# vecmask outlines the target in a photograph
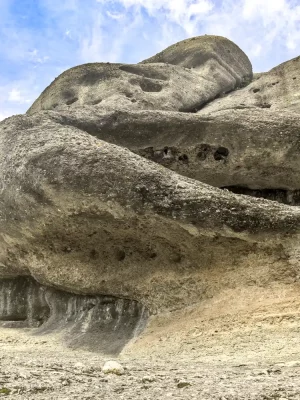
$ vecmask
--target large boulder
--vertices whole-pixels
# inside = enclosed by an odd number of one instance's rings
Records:
[[[152,311],[183,307],[212,296],[230,285],[248,286],[255,275],[257,284],[271,285],[279,281],[292,282],[297,274],[294,266],[298,264],[297,240],[300,230],[300,209],[263,200],[232,194],[185,177],[139,156],[124,148],[102,141],[77,128],[57,123],[44,112],[32,116],[20,116],[9,118],[0,124],[1,193],[0,202],[0,260],[2,277],[31,276],[41,284],[77,294],[108,295],[138,300]]]
[[[265,109],[275,111],[281,110],[299,113],[300,109],[300,56],[279,65],[268,72],[261,74],[257,74],[254,81],[246,87],[240,90],[235,91],[224,98],[216,100],[205,107],[200,113],[205,114],[222,110],[243,109]]]
[[[173,50],[172,46],[164,51],[164,57],[160,54],[140,64],[136,65],[101,63],[87,64],[72,68],[63,73],[45,90],[28,111],[31,114],[43,110],[60,109],[71,109],[89,105],[95,108],[133,110],[163,110],[172,111],[195,112],[208,102],[220,95],[242,85],[252,77],[252,67],[246,55],[233,43],[226,38],[211,36],[204,36],[178,43]]]

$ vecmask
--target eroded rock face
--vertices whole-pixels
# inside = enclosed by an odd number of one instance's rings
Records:
[[[133,65],[102,63],[87,64],[70,69],[62,74],[45,90],[28,111],[31,114],[42,110],[78,108],[87,105],[97,108],[131,110],[161,110],[191,112],[195,112],[212,99],[241,85],[252,77],[252,67],[246,55],[233,43],[226,38],[207,36],[202,36],[190,41],[180,42],[175,49],[170,48],[165,51],[166,56],[157,55],[154,59],[146,60],[144,64]]]
[[[286,192],[287,204],[297,204],[297,192],[300,188],[298,176],[300,168],[299,150],[300,146],[300,120],[294,113],[280,111],[274,112],[259,109],[247,110],[226,110],[207,115],[175,113],[156,111],[125,111],[116,110],[112,112],[92,111],[88,106],[81,109],[47,114],[50,118],[62,125],[68,125],[77,127],[100,139],[128,148],[140,156],[160,164],[180,174],[220,188],[224,187],[259,190],[281,190]],[[287,200],[292,196],[296,202]]]
[[[273,111],[282,110],[298,113],[300,112],[300,56],[278,66],[263,74],[257,74],[256,79],[248,86],[229,95],[222,99],[216,100],[205,107],[201,112],[202,114],[216,112],[223,110],[242,109],[265,109]]]
[[[226,39],[206,36],[181,43],[138,65],[110,64],[88,64],[67,71],[48,87],[25,115],[6,119],[0,125],[0,278],[32,277],[41,285],[61,292],[47,291],[44,300],[49,308],[50,316],[42,328],[53,330],[66,326],[73,344],[77,345],[77,332],[84,330],[86,339],[80,339],[83,345],[94,342],[99,335],[105,347],[110,347],[105,337],[119,324],[126,340],[140,323],[143,306],[152,314],[183,308],[207,300],[228,289],[247,288],[254,285],[275,289],[278,283],[296,285],[299,280],[299,254],[300,208],[231,192],[247,193],[276,191],[275,201],[284,191],[287,204],[296,204],[299,188],[299,118],[288,112],[273,112],[268,109],[206,111],[188,114],[181,111],[194,111],[217,96],[242,85],[252,76],[250,61],[235,45]],[[118,299],[110,306],[100,296],[113,296]],[[16,308],[14,315],[27,315],[27,308]],[[105,328],[101,322],[108,315],[115,315]],[[119,349],[125,344],[115,336],[114,341]],[[91,331],[85,324],[91,318]]]
[[[128,342],[142,331],[146,323],[148,315],[147,310],[141,305],[134,301],[104,296],[80,296],[41,286],[31,278],[0,279],[0,325],[6,327],[38,327],[34,334],[57,333],[62,333],[67,346],[74,348],[80,347],[88,350],[99,351],[105,354],[118,354]]]
[[[298,209],[262,200],[232,194],[184,177],[139,156],[126,149],[100,140],[74,127],[60,125],[41,113],[34,116],[21,116],[8,119],[1,124],[0,152],[2,163],[0,174],[2,184],[1,199],[1,262],[6,268],[6,273],[31,275],[42,284],[78,294],[106,295],[137,300],[153,311],[182,307],[212,295],[228,284],[226,280],[210,280],[211,271],[225,270],[234,263],[241,269],[249,270],[249,263],[265,273],[263,280],[269,281],[274,274],[263,266],[274,264],[279,257],[288,275],[295,273],[294,266],[289,263],[290,240],[299,232],[300,213]],[[230,280],[234,280],[235,272],[229,271]],[[237,258],[233,263],[233,252]]]

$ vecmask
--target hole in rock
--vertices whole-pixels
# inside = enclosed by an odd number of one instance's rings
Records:
[[[257,89],[253,89],[253,93],[256,93],[260,91],[260,89],[256,88]]]
[[[183,162],[184,163],[188,163],[188,159],[189,160],[187,155],[185,154],[181,155],[178,157],[178,160]]]
[[[149,312],[139,302],[128,299],[122,299],[109,296],[99,296],[77,295],[41,286],[31,278],[0,279],[0,326],[10,328],[35,328],[32,333],[38,335],[44,335],[54,332],[61,332],[64,340],[69,347],[90,350],[113,355],[119,354],[126,344],[143,330],[147,322]]]
[[[226,148],[221,146],[215,151],[214,155],[214,159],[217,161],[225,160],[228,156],[229,154],[229,150]]]
[[[293,80],[296,80],[298,78],[294,77],[293,76]]]
[[[269,109],[267,108],[271,108],[271,104],[266,103],[262,103],[264,104],[259,105],[259,107],[265,109],[263,108]]]
[[[88,73],[83,74],[80,78],[78,82],[79,84],[88,86],[96,84],[98,82],[109,78],[110,76],[109,72],[91,71],[86,72]]]
[[[198,151],[197,156],[200,160],[204,161],[207,157],[208,153],[212,150],[211,149],[210,145],[206,144],[202,144],[199,149],[199,153]]]
[[[160,92],[162,89],[163,88],[161,84],[148,80],[147,81],[146,79],[141,82],[140,81],[140,86],[143,91],[146,92]]]
[[[66,101],[66,105],[70,105],[78,101],[78,98],[76,97],[72,99]]]
[[[116,252],[116,257],[118,261],[123,261],[125,259],[126,255],[125,251],[121,249],[118,249]]]

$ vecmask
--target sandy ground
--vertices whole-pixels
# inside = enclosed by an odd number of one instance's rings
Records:
[[[257,288],[229,290],[200,304],[170,313],[151,317],[144,332],[129,343],[118,358],[114,358],[81,350],[73,350],[66,347],[61,336],[52,334],[37,335],[35,330],[0,328],[0,396],[12,399],[57,399],[61,400],[82,399],[130,399],[134,400],[153,399],[194,399],[201,400],[212,399],[221,400],[254,399],[269,400],[300,399],[300,299],[298,286],[285,285],[271,289]],[[124,375],[106,375],[101,371],[106,360],[117,359],[125,369]]]
[[[1,396],[11,399],[59,399],[63,400],[80,399],[163,399],[171,398],[178,399],[216,399],[220,400],[247,399],[300,399],[300,351],[299,338],[300,328],[294,320],[285,321],[279,326],[261,325],[241,331],[233,330],[226,332],[208,332],[201,335],[190,335],[189,340],[181,338],[181,352],[176,344],[172,346],[173,338],[160,337],[161,357],[154,346],[149,348],[145,343],[151,330],[129,347],[118,359],[125,369],[125,374],[121,376],[111,375],[104,375],[101,369],[104,363],[112,358],[80,350],[72,350],[65,347],[58,338],[53,335],[35,336],[31,330],[0,329],[0,390]]]

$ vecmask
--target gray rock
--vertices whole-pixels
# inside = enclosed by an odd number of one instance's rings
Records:
[[[74,349],[78,347],[106,354],[118,354],[128,342],[143,330],[147,321],[148,313],[144,307],[135,301],[104,296],[83,296],[67,293],[39,285],[34,279],[20,277],[18,278],[0,280],[0,326],[6,328],[10,327],[19,328],[37,328],[35,334],[59,333],[65,344]],[[83,363],[77,363],[73,366],[78,369],[83,369]]]
[[[137,154],[183,175],[217,187],[226,187],[238,190],[245,194],[252,194],[251,190],[256,190],[255,195],[281,201],[290,204],[300,204],[300,183],[298,177],[300,169],[299,149],[300,145],[300,122],[298,116],[290,112],[264,110],[260,109],[242,110],[225,110],[204,115],[157,111],[120,111],[106,112],[102,110],[94,110],[87,106],[73,111],[51,112],[47,116],[62,125],[68,125],[77,127],[100,139],[128,148]]]
[[[185,177],[139,156],[127,149],[102,141],[75,127],[61,125],[41,112],[33,116],[19,116],[8,119],[0,124],[1,193],[0,202],[0,261],[11,275],[31,275],[42,284],[73,293],[95,295],[110,295],[139,301],[153,312],[186,306],[212,296],[228,285],[228,280],[239,279],[239,285],[247,284],[250,265],[252,274],[259,270],[258,282],[273,282],[280,274],[280,267],[285,269],[285,279],[295,279],[295,265],[298,259],[296,238],[300,229],[300,209],[267,201],[232,194]],[[229,264],[232,268],[224,280],[210,279],[211,270],[223,272]],[[240,276],[242,268],[246,272]]]
[[[223,110],[242,109],[265,109],[290,111],[294,113],[300,113],[300,56],[279,65],[266,73],[260,74],[251,84],[244,88],[236,91],[221,99],[216,100],[206,106],[200,113],[204,114]]]
[[[106,374],[124,375],[124,369],[121,364],[116,361],[107,361],[104,365],[102,369],[102,371]]]
[[[227,39],[215,36],[204,36],[181,42],[167,49],[163,53],[165,57],[159,54],[141,64],[135,65],[99,63],[81,65],[66,71],[62,74],[48,87],[28,110],[28,114],[32,114],[38,111],[56,109],[56,110],[80,108],[84,105],[94,106],[94,108],[134,110],[161,110],[195,112],[212,99],[241,85],[252,77],[252,67],[246,55],[233,43]]]

